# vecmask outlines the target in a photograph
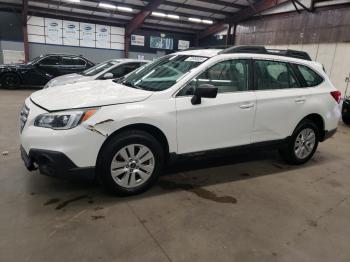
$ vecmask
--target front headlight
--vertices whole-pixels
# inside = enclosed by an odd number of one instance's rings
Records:
[[[58,130],[65,130],[73,128],[85,121],[95,114],[98,109],[88,109],[86,110],[78,110],[66,111],[54,113],[47,113],[37,116],[34,122],[34,126],[53,129]]]

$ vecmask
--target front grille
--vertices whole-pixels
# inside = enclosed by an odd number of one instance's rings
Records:
[[[26,123],[28,118],[29,112],[30,111],[28,107],[24,104],[20,113],[20,127],[21,133]]]

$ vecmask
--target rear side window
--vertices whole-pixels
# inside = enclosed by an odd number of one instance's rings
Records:
[[[323,82],[323,78],[320,76],[314,71],[308,67],[306,66],[300,65],[296,65],[296,66],[304,80],[307,87],[311,87],[316,86]]]
[[[62,60],[63,65],[84,65],[87,63],[84,60],[78,57],[63,57]]]
[[[41,62],[38,62],[42,65],[58,65],[60,62],[60,58],[57,56],[51,56],[47,57],[39,61]]]
[[[259,90],[284,89],[289,88],[296,88],[300,86],[288,63],[281,62],[277,61],[257,60],[254,63],[256,89]]]

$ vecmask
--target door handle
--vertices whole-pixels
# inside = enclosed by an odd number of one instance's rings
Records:
[[[243,109],[248,109],[254,107],[255,104],[253,103],[247,103],[249,104],[244,104],[240,105],[240,108]]]
[[[301,104],[299,103],[304,103],[306,101],[306,97],[299,97],[295,99],[295,102]]]

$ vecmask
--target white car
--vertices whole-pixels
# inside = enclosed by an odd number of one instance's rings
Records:
[[[332,84],[320,64],[309,60],[307,53],[292,51],[269,51],[262,47],[236,47],[227,49],[189,50],[167,55],[133,72],[120,80],[95,81],[75,84],[73,89],[70,85],[34,92],[26,101],[20,116],[21,128],[21,153],[26,166],[30,170],[37,168],[45,175],[69,177],[97,177],[106,188],[118,194],[126,195],[142,192],[152,185],[169,159],[180,156],[224,151],[228,149],[255,148],[259,146],[277,147],[286,161],[292,164],[303,164],[313,156],[319,143],[335,134],[340,115],[339,104],[342,95]]]
[[[44,88],[47,88],[55,86],[62,85],[71,84],[79,82],[84,82],[94,80],[103,80],[120,78],[142,66],[151,61],[147,60],[124,59],[113,59],[96,65],[86,70],[79,73],[68,74],[57,77],[51,80],[46,84]]]

